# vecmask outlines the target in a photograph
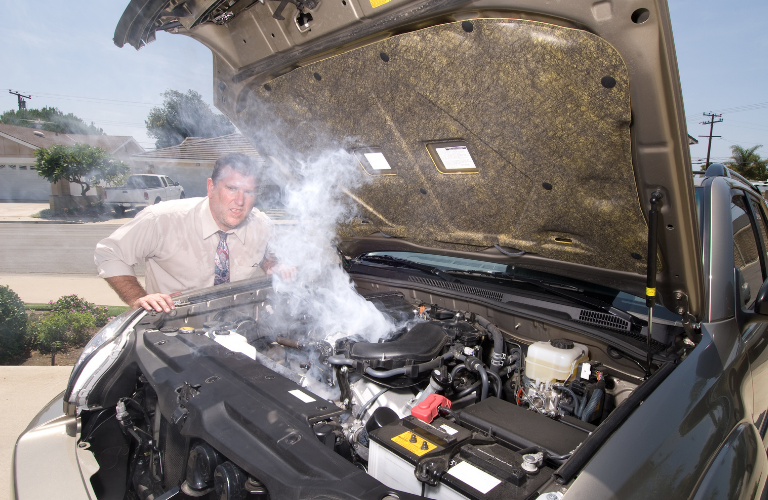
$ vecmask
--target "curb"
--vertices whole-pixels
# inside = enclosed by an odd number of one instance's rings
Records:
[[[13,223],[36,224],[85,224],[89,222],[67,221],[43,221],[9,220],[0,220],[0,224],[5,223]]]

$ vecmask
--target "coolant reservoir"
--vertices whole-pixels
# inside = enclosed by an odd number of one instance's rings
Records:
[[[525,375],[538,385],[542,382],[549,383],[556,381],[565,382],[575,376],[579,363],[589,362],[589,352],[587,346],[565,339],[554,339],[548,342],[536,342],[528,347],[528,353],[525,360]]]

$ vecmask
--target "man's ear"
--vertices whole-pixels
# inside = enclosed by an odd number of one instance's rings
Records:
[[[206,183],[207,187],[207,195],[210,199],[211,198],[213,190],[214,185],[212,179],[210,178],[208,178]]]

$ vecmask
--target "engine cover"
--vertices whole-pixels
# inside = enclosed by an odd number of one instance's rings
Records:
[[[349,354],[351,359],[369,362],[371,367],[379,369],[388,369],[397,368],[410,364],[427,362],[441,355],[444,348],[452,339],[437,322],[426,322],[417,324],[394,340],[382,343],[357,342],[352,346]]]

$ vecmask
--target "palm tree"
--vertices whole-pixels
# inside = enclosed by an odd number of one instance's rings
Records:
[[[763,146],[757,145],[751,148],[745,148],[736,144],[731,147],[733,161],[727,162],[728,166],[743,176],[750,180],[765,181],[768,176],[768,160],[762,158],[755,151]]]

